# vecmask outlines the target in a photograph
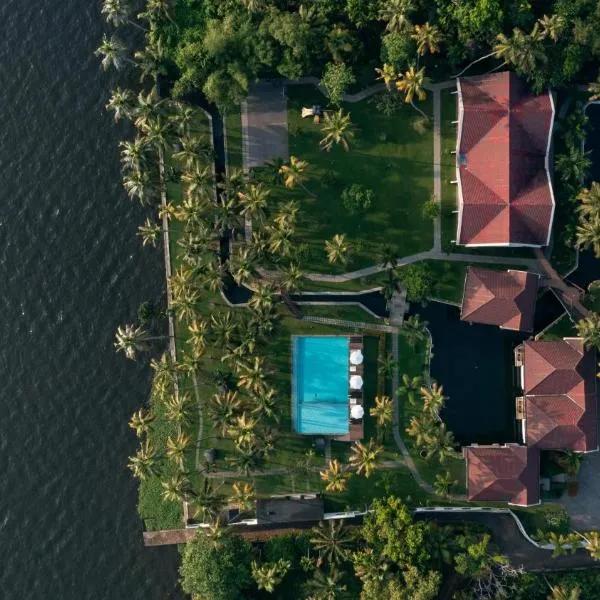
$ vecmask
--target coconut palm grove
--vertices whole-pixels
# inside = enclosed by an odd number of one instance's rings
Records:
[[[144,303],[116,324],[115,349],[124,359],[148,364],[152,384],[128,423],[139,449],[123,463],[137,480],[140,533],[146,546],[180,545],[180,589],[195,600],[286,598],[386,600],[591,599],[600,597],[600,536],[597,369],[600,332],[600,5],[593,0],[136,0],[103,0],[100,11],[106,31],[95,53],[113,83],[105,108],[124,135],[119,147],[124,189],[147,215],[138,228],[139,242],[165,267],[164,301]]]

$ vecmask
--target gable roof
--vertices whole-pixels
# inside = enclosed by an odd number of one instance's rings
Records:
[[[544,449],[569,449],[577,451],[590,451],[598,448],[596,374],[596,354],[594,350],[586,350],[582,338],[566,338],[558,341],[529,341],[524,343],[524,375],[523,380],[525,399],[526,421],[526,442]]]
[[[514,73],[502,72],[489,75],[458,79],[459,125],[456,159],[459,188],[459,215],[457,243],[465,245],[506,245],[511,244],[541,246],[548,243],[554,211],[554,201],[550,178],[548,157],[554,117],[554,106],[551,92],[535,97]]]
[[[501,271],[493,270],[476,267],[469,267],[466,277],[461,312],[461,320],[465,321],[495,325],[512,330],[529,331],[533,330],[536,297],[539,278],[536,274],[515,270]]]
[[[257,524],[310,523],[318,522],[323,519],[324,511],[324,503],[323,498],[319,495],[302,495],[279,497],[260,498],[255,501]]]
[[[465,456],[467,462],[468,500],[473,501],[506,501],[512,504],[527,506],[539,503],[539,452],[538,448],[513,445],[503,446],[471,446],[464,448]]]

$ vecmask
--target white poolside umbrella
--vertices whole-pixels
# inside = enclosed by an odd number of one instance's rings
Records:
[[[362,419],[364,415],[364,410],[363,406],[359,405],[355,405],[351,407],[351,418],[356,419]]]
[[[350,385],[351,389],[358,390],[362,389],[363,385],[363,378],[359,375],[352,375],[350,379]]]
[[[354,365],[359,365],[363,363],[364,357],[361,351],[362,350],[355,350],[351,352],[350,357],[350,363]]]

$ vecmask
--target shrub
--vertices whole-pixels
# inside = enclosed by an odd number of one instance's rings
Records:
[[[408,299],[414,301],[424,301],[432,294],[434,285],[434,278],[430,266],[424,263],[414,263],[400,269],[399,274],[400,279],[406,288]]]
[[[351,69],[343,63],[327,63],[320,83],[325,89],[328,97],[332,104],[339,106],[342,102],[343,96],[349,85],[356,81]]]
[[[302,534],[300,535],[282,535],[271,538],[264,544],[264,559],[268,562],[276,562],[281,559],[291,561],[293,568],[299,566],[302,556],[306,555],[311,546],[307,535]]]
[[[440,204],[436,201],[434,196],[432,195],[429,200],[424,203],[422,210],[422,214],[423,218],[433,220],[440,215]]]
[[[352,185],[344,189],[341,195],[342,204],[350,215],[366,211],[371,207],[374,199],[374,191],[359,184],[352,184]]]

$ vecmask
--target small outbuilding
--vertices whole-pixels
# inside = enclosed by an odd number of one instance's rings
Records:
[[[299,523],[316,523],[322,520],[324,515],[324,507],[323,498],[318,494],[302,494],[300,495],[292,495],[277,497],[261,498],[256,500],[256,516],[258,525],[277,525]]]

